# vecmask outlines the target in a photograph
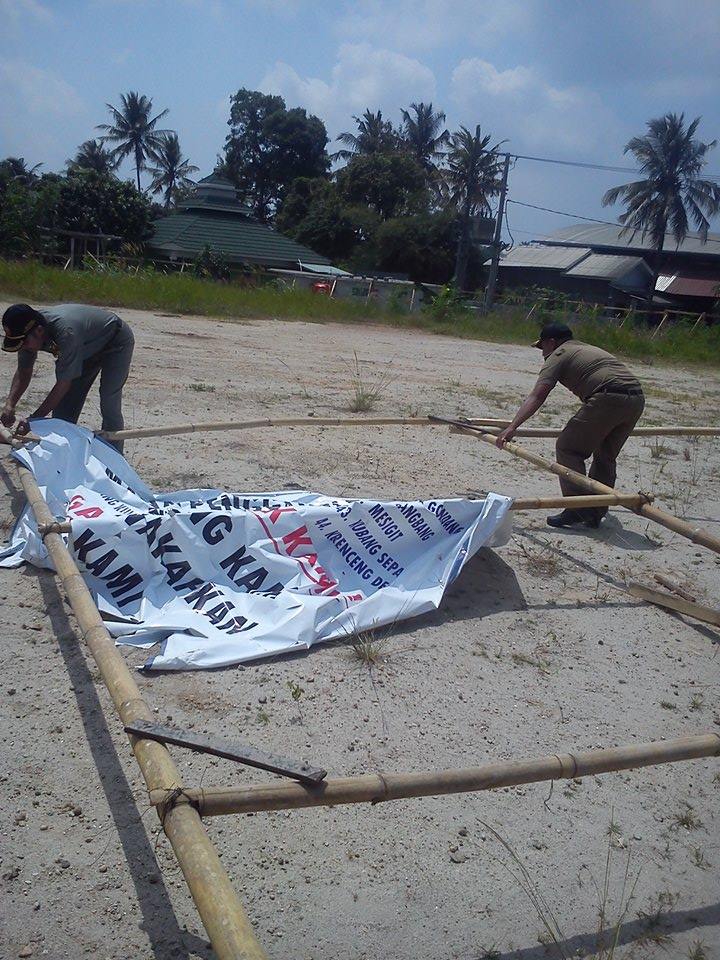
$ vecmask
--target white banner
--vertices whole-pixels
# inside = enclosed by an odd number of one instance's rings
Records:
[[[45,438],[15,454],[33,472],[55,516],[73,522],[68,544],[110,630],[120,643],[161,647],[145,664],[150,669],[186,669],[224,666],[309,647],[315,643],[379,627],[438,608],[445,590],[479,547],[504,544],[510,534],[509,498],[490,493],[484,500],[457,499],[402,502],[340,499],[298,490],[243,494],[200,489],[154,495],[120,454],[86,430],[58,420],[33,421],[33,431]],[[16,566],[24,561],[53,568],[28,507],[12,532],[9,548],[0,555],[0,566]]]

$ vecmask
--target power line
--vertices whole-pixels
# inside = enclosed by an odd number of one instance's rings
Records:
[[[612,226],[622,230],[633,230],[638,233],[636,229],[620,223],[581,215],[516,200],[508,199],[507,204],[512,203],[517,205],[571,218],[589,222]],[[707,237],[705,242],[710,243],[720,243],[720,239]],[[674,237],[672,233],[666,233],[665,236]],[[698,239],[693,236],[692,239]]]
[[[509,153],[512,158],[517,159],[550,164],[567,166],[584,169],[596,170],[608,172],[625,173],[637,175],[641,175],[643,171],[633,168],[625,167],[599,162],[588,162],[524,155]],[[716,181],[720,181],[720,174],[705,174],[704,179]],[[482,151],[489,154],[501,152],[495,150]]]

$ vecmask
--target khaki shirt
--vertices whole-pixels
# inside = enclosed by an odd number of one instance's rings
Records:
[[[39,310],[45,319],[48,337],[41,351],[53,353],[56,357],[56,379],[72,380],[81,377],[85,361],[103,351],[122,325],[120,319],[113,313],[101,308],[77,304],[63,304]],[[32,367],[35,359],[34,351],[20,350],[18,356],[18,368]]]
[[[573,340],[561,344],[546,360],[538,375],[538,384],[554,386],[559,382],[584,402],[601,387],[627,387],[640,388],[640,382],[625,365],[611,354],[600,348]]]

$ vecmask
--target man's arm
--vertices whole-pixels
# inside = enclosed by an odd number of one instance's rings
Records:
[[[506,441],[511,440],[519,426],[533,416],[544,403],[555,384],[546,382],[539,382],[522,403],[509,426],[500,433],[496,440],[496,445],[501,449]]]
[[[22,366],[19,363],[13,378],[9,393],[0,415],[0,421],[6,427],[11,427],[15,420],[15,409],[18,402],[29,386],[33,373],[33,362]]]
[[[18,422],[17,431],[18,435],[23,435],[29,432],[30,426],[29,420],[45,417],[52,412],[67,393],[72,383],[72,380],[66,379],[59,379],[34,413]]]

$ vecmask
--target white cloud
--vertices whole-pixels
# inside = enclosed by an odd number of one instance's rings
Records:
[[[83,101],[73,86],[58,76],[20,60],[0,61],[0,77],[6,90],[12,91],[15,113],[28,112],[43,116],[68,116],[81,112],[84,107]],[[5,109],[9,108],[10,104],[6,102]]]
[[[289,64],[279,61],[260,81],[259,88],[266,92],[283,95],[289,106],[302,106],[325,121],[331,138],[349,127],[351,115],[358,115],[366,109],[374,110],[381,109],[388,118],[397,121],[400,108],[405,107],[412,101],[433,100],[437,94],[434,72],[417,60],[400,53],[373,47],[369,43],[342,44],[328,80],[315,77],[303,77]]]
[[[87,115],[86,106],[74,87],[56,75],[19,60],[0,61],[0,87],[5,92],[0,99],[0,138],[5,154],[25,156],[31,162],[43,161],[45,171],[62,166],[68,154],[68,143],[78,143],[87,138]]]
[[[499,71],[491,62],[476,58],[462,60],[451,74],[451,96],[467,127],[479,122],[500,139],[509,138],[514,149],[536,149],[575,150],[585,155],[587,151],[606,142],[617,129],[617,122],[597,94],[578,86],[556,87],[547,82],[535,68],[522,66]]]
[[[354,0],[348,12],[335,22],[335,35],[346,39],[350,37],[357,41],[380,42],[388,46],[410,52],[420,52],[453,44],[459,40],[470,41],[482,47],[496,42],[497,38],[517,29],[530,27],[536,8],[526,0],[505,0],[501,3],[481,2],[474,0],[391,0]]]
[[[0,18],[6,17],[10,19],[16,20],[26,16],[41,22],[50,23],[53,19],[53,12],[38,0],[0,0]]]

